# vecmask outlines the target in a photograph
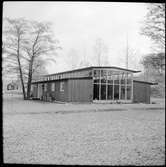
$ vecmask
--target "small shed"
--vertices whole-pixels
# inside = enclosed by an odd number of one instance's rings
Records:
[[[156,85],[157,83],[148,82],[136,80],[133,80],[133,103],[145,103],[149,104],[150,102],[151,84],[152,85]]]
[[[12,83],[7,84],[7,90],[17,90],[18,89],[18,85],[14,82],[10,82]]]

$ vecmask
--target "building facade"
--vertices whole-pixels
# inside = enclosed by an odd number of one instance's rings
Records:
[[[90,67],[59,73],[48,75],[40,76],[37,78],[33,79],[32,86],[31,94],[32,98],[35,98],[47,101],[52,101],[57,100],[55,101],[72,102],[119,102],[130,103],[137,102],[150,103],[150,85],[153,83],[137,81],[133,79],[133,74],[141,71],[137,71],[116,67],[108,67]]]

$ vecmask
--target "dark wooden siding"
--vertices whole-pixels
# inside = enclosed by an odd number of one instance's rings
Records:
[[[44,100],[49,100],[53,99],[51,100],[64,101],[68,101],[68,87],[67,85],[68,81],[66,80],[62,80],[60,81],[55,81],[47,82],[39,83],[43,85],[44,84],[45,86],[45,84],[47,85],[47,89],[45,92],[45,88],[42,92],[43,101]],[[37,84],[33,84],[33,90],[32,90],[34,98],[35,97],[37,97],[37,90],[38,92],[37,86],[38,84],[36,83]],[[60,91],[60,83],[63,82],[64,82],[64,91]],[[52,83],[55,83],[54,87],[55,85],[55,87],[54,91],[52,91]]]
[[[136,81],[134,81],[133,84],[133,102],[140,103],[140,102],[145,103],[150,103],[150,84],[138,82]]]
[[[48,84],[48,88],[47,92],[51,98],[52,97],[54,100],[61,101],[67,101],[68,99],[68,91],[67,82],[69,81],[65,80],[61,80],[63,81],[53,81],[46,84]],[[60,91],[60,86],[61,82],[64,82],[64,91]],[[55,83],[54,87],[55,85],[55,88],[53,92],[51,88],[51,86],[52,88],[52,83]]]
[[[93,84],[92,79],[72,79],[68,80],[68,101],[71,102],[92,102],[93,100]]]

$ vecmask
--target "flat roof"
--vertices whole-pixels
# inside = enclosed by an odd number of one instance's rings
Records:
[[[133,80],[134,82],[138,82],[147,84],[154,85],[158,85],[158,83],[145,81],[139,80]]]
[[[93,69],[95,68],[98,69],[96,68],[100,69],[102,68],[103,69],[107,68],[110,69],[114,69],[127,71],[135,73],[142,72],[140,71],[139,71],[128,69],[118,67],[114,66],[91,66],[89,67],[81,68],[67,71],[56,73],[44,75],[40,75],[43,76],[47,76],[58,75],[67,73],[80,71]]]

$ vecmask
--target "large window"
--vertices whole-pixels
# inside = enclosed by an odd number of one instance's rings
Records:
[[[99,100],[99,84],[94,84],[93,95],[93,99],[95,100]]]
[[[93,80],[94,82],[94,86],[93,95],[94,95],[93,99],[96,100],[131,100],[132,86],[132,74],[129,73],[125,71],[121,71],[105,70],[101,69],[103,70],[94,70]]]

